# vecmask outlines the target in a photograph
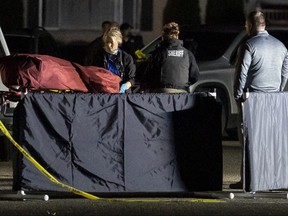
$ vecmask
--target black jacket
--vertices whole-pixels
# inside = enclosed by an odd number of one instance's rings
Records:
[[[183,42],[177,39],[173,39],[168,41],[162,41],[153,53],[148,61],[148,65],[146,71],[146,84],[148,88],[171,88],[186,89],[189,85],[193,84],[198,80],[199,74],[199,69],[194,56],[191,51],[183,47]]]
[[[135,67],[134,61],[131,55],[120,49],[119,50],[117,56],[117,57],[119,64],[119,68],[120,66],[122,71],[123,69],[123,76],[121,76],[121,82],[120,84],[130,81],[131,84],[134,85],[135,81],[136,65]],[[90,52],[89,61],[90,62],[87,61],[85,65],[91,65],[101,67],[107,69],[107,55],[108,55],[103,48],[95,47],[96,50],[94,52]]]

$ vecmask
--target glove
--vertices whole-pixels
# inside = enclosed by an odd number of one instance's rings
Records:
[[[128,90],[128,85],[124,83],[125,84],[122,84],[120,88],[120,92],[118,93],[125,93],[126,90]]]

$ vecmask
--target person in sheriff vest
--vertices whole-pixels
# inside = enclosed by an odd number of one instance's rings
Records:
[[[178,39],[180,33],[178,24],[174,22],[171,22],[164,25],[162,31],[162,40],[153,52],[148,60],[148,64],[145,73],[145,88],[148,89],[148,92],[161,93],[185,93],[189,92],[189,86],[197,82],[199,75],[199,69],[193,53],[184,47],[182,41]]]

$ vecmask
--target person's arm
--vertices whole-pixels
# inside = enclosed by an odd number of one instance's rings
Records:
[[[241,100],[244,90],[246,82],[248,72],[251,62],[251,56],[248,45],[246,45],[240,47],[238,52],[236,66],[235,70],[234,87],[234,97],[236,101]]]
[[[130,81],[128,81],[124,83],[120,86],[120,90],[119,93],[125,93],[126,91],[126,90],[130,89],[132,85]]]
[[[286,55],[282,66],[281,81],[280,91],[284,91],[287,81],[288,77],[288,52],[286,52]]]
[[[189,84],[191,85],[197,82],[199,78],[199,68],[195,58],[193,54],[191,53],[193,52],[188,51],[190,65],[189,66]]]
[[[134,63],[133,57],[131,55],[127,54],[124,67],[125,69],[125,81],[130,83],[130,84],[129,88],[134,85],[135,81],[136,67]]]
[[[120,88],[120,93],[124,93],[125,91],[129,89],[134,85],[135,81],[136,66],[135,66],[133,58],[130,54],[127,53],[122,51],[123,58],[124,74],[123,82]]]

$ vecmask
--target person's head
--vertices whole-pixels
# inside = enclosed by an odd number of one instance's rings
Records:
[[[249,13],[246,19],[245,27],[246,31],[249,36],[257,34],[257,33],[265,30],[266,24],[265,18],[264,14],[260,11],[253,11]]]
[[[165,24],[162,29],[162,39],[165,40],[178,39],[179,35],[179,28],[178,24],[174,22],[170,22],[170,23]]]
[[[123,23],[122,25],[121,23],[120,30],[122,34],[124,38],[125,37],[129,36],[130,33],[131,35],[131,30],[133,29],[133,25],[132,27],[129,23]]]
[[[111,27],[108,31],[105,32],[103,36],[104,46],[105,51],[111,54],[116,54],[119,46],[122,42],[122,35],[119,28],[115,27]]]
[[[109,29],[111,22],[107,20],[105,21],[103,21],[101,26],[102,28],[102,29],[103,34],[106,30],[107,32],[107,29]]]
[[[107,21],[103,21],[102,24],[102,34],[103,34],[111,28],[114,27],[120,28],[120,27],[119,23],[114,21],[110,21],[106,20]]]

